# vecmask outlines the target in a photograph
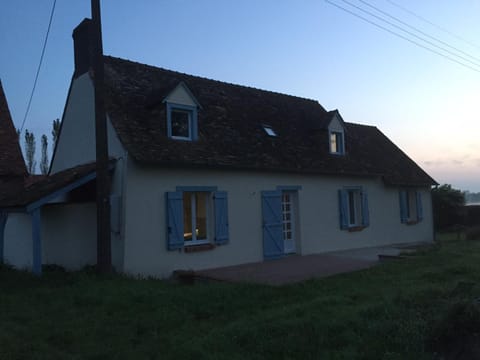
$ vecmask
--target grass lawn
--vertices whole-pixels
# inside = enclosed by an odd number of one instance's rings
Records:
[[[214,283],[208,284],[182,285],[156,280],[137,280],[120,276],[100,277],[84,272],[75,273],[47,272],[40,278],[4,267],[0,269],[0,359],[385,359],[433,359],[431,344],[440,348],[462,335],[462,331],[478,332],[476,299],[480,298],[480,241],[451,241],[403,260],[392,261],[367,270],[281,287],[272,287],[259,285]]]

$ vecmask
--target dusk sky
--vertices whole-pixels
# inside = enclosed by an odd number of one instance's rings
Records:
[[[480,191],[480,0],[474,0],[295,0],[136,0],[102,0],[103,45],[105,54],[204,77],[314,99],[328,110],[338,109],[345,121],[376,126],[440,183],[448,183],[463,190]],[[0,75],[14,121],[17,127],[21,126],[37,69],[51,11],[53,0],[0,0]],[[35,132],[39,146],[41,133],[50,136],[52,119],[61,118],[73,69],[72,30],[86,17],[90,17],[90,0],[57,0],[44,59],[30,111],[23,128]],[[332,3],[380,25],[382,29],[337,7]],[[434,53],[416,45],[412,41],[432,49]]]

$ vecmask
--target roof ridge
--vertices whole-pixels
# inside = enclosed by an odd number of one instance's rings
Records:
[[[312,102],[322,107],[326,111],[323,107],[319,102],[320,101],[310,98],[302,97],[285,93],[263,89],[247,85],[243,85],[214,79],[203,76],[196,75],[190,74],[183,72],[152,65],[143,63],[136,61],[113,56],[109,55],[104,55],[104,58],[109,58],[147,67],[158,70],[166,71],[174,74],[178,74],[184,76],[193,77],[197,79],[205,80],[218,83],[235,87],[244,88],[258,91],[271,94],[284,96],[301,100]]]
[[[353,122],[349,122],[345,121],[345,124],[350,125],[356,126],[365,127],[373,128],[378,130],[378,127],[374,125],[361,124],[359,123]]]

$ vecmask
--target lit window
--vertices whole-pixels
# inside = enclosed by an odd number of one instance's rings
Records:
[[[343,133],[341,132],[330,132],[330,152],[333,154],[344,154],[344,148]]]
[[[269,136],[276,137],[277,135],[276,133],[271,127],[267,126],[263,126],[263,127],[265,131]]]
[[[202,190],[192,189],[193,190],[181,190],[166,193],[167,206],[167,246],[168,250],[177,250],[192,245],[213,244],[218,245],[222,245],[227,243],[229,239],[228,222],[228,215],[227,192],[206,189]],[[214,187],[206,187],[200,186],[200,188],[216,188]],[[190,185],[185,188],[192,188]]]
[[[183,208],[184,230],[184,237],[185,245],[190,245],[195,244],[206,243],[209,241],[208,230],[208,222],[209,218],[208,214],[210,206],[210,201],[211,197],[209,192],[184,192],[183,197]]]

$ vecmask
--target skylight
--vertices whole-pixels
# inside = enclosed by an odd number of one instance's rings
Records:
[[[269,126],[265,126],[265,124],[263,127],[265,131],[269,136],[276,137],[277,135],[275,131]]]

